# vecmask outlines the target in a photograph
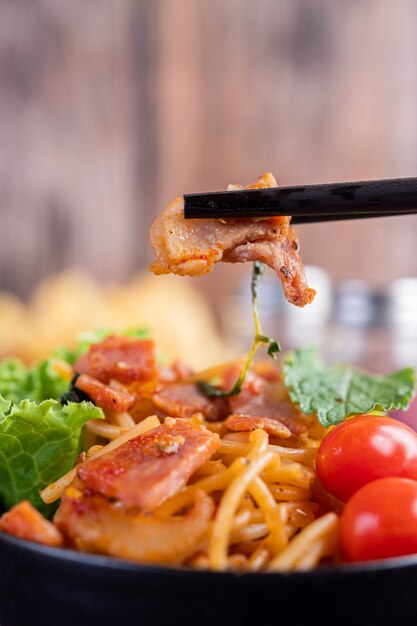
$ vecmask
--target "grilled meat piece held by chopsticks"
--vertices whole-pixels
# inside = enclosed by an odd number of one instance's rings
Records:
[[[290,303],[300,306],[310,303],[316,292],[307,285],[301,260],[298,251],[299,247],[296,233],[290,226],[291,217],[287,216],[256,220],[252,218],[245,218],[221,220],[217,219],[184,220],[184,212],[183,199],[179,197],[170,203],[161,216],[156,219],[150,228],[150,242],[155,252],[156,260],[149,268],[154,274],[163,274],[172,273],[180,275],[200,276],[211,271],[215,263],[220,261],[233,263],[259,260],[268,265],[276,272],[282,283],[285,296]],[[268,172],[247,189],[277,187],[276,179]],[[230,184],[228,190],[240,189],[244,187]]]

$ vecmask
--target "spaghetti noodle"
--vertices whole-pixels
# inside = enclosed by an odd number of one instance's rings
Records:
[[[315,480],[314,459],[320,440],[313,437],[320,430],[313,419],[307,427],[307,443],[293,438],[288,446],[279,444],[262,429],[238,433],[219,427],[222,422],[212,423],[197,413],[190,421],[211,432],[222,432],[218,448],[212,456],[198,466],[184,486],[148,514],[148,520],[155,519],[155,532],[161,519],[174,522],[171,530],[175,537],[176,526],[182,517],[192,511],[198,493],[204,493],[215,502],[215,514],[208,522],[193,556],[189,556],[189,546],[184,552],[184,558],[175,561],[189,567],[219,571],[284,571],[313,569],[322,561],[330,562],[338,559],[337,531],[338,517],[335,512],[327,512],[321,503],[313,499],[312,488]],[[144,433],[154,433],[164,420],[154,415],[136,423],[131,414],[106,411],[105,421],[89,423],[87,427],[96,439],[86,452],[86,459],[103,457]],[[77,470],[79,466],[42,491],[41,496],[45,502],[52,502],[63,496],[68,485],[78,485]],[[164,418],[169,425],[184,420]],[[156,562],[165,563],[163,556]],[[117,429],[122,432],[114,439]],[[95,551],[84,545],[84,550]]]

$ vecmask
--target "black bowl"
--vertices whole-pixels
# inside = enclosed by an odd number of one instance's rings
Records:
[[[325,567],[312,572],[284,574],[246,574],[216,573],[143,566],[115,559],[49,548],[0,534],[0,626],[127,626],[135,624],[142,626],[316,626],[362,626],[417,626],[417,555],[357,566]]]

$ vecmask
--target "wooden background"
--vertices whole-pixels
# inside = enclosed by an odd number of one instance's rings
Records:
[[[165,0],[0,0],[0,286],[26,296],[40,278],[70,266],[82,267],[103,280],[122,280],[151,259],[147,242],[147,229],[152,218],[171,197],[186,192],[223,188],[228,182],[248,182],[268,169],[284,184],[417,175],[417,2],[410,0]],[[301,227],[300,232],[304,261],[325,266],[335,278],[363,277],[382,287],[392,277],[417,273],[417,218],[403,218],[369,223]],[[199,282],[206,290],[226,291],[235,274],[227,267]]]

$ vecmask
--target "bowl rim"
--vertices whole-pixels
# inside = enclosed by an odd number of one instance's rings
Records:
[[[134,561],[105,555],[78,552],[71,549],[52,547],[0,532],[0,543],[6,544],[9,548],[27,552],[34,556],[52,559],[56,562],[76,566],[99,568],[101,570],[116,571],[128,574],[146,574],[150,576],[186,577],[208,577],[219,580],[232,579],[250,579],[259,581],[272,580],[300,580],[315,579],[330,575],[337,578],[380,573],[386,571],[403,570],[417,568],[417,553],[415,554],[357,563],[343,563],[339,565],[325,565],[311,571],[279,572],[219,572],[207,570],[201,570],[175,566],[166,566],[138,563]]]

